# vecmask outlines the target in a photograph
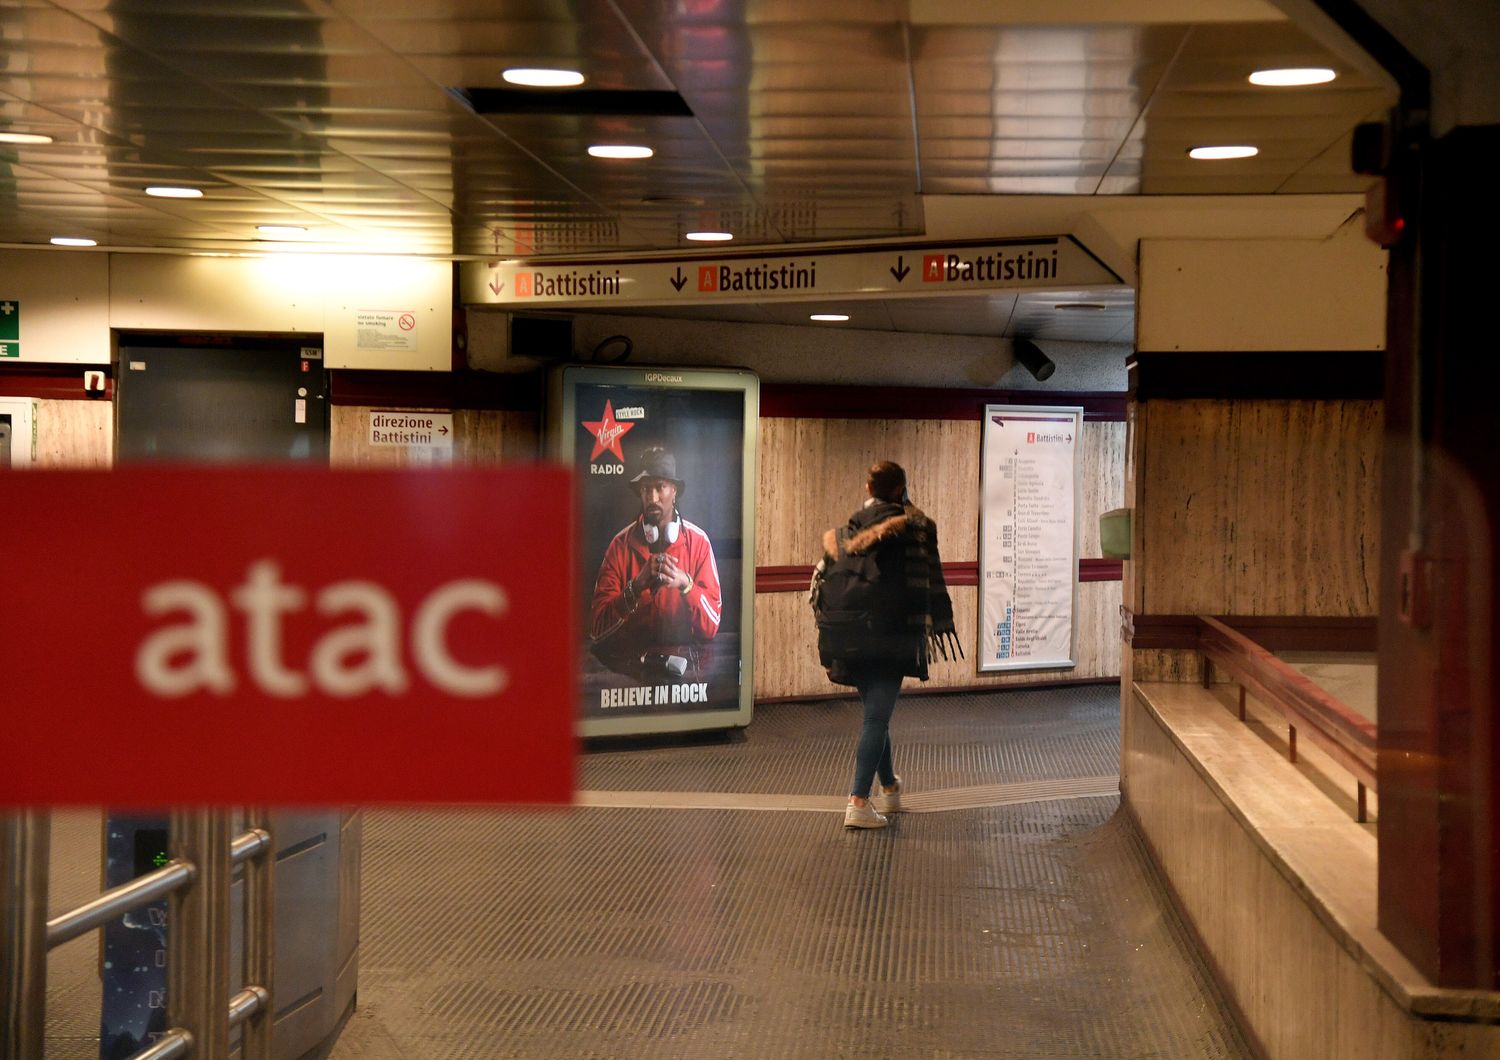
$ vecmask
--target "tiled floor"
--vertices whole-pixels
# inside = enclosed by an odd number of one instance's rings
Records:
[[[631,791],[630,806],[597,806],[560,813],[374,813],[367,819],[360,1001],[334,1057],[1237,1057],[1250,1055],[1161,891],[1135,834],[1098,778],[1116,770],[1118,690],[1088,688],[910,699],[898,709],[894,730],[898,769],[930,798],[882,832],[845,833],[838,815],[858,721],[852,702],[765,707],[744,735],[677,745],[596,747],[585,759],[581,784],[596,796]],[[989,804],[945,810],[943,791],[990,792]]]
[[[903,699],[893,726],[897,768],[912,785],[911,810],[882,832],[853,833],[840,827],[859,715],[853,701],[763,706],[745,732],[670,742],[620,742],[590,746],[580,766],[581,807],[556,812],[370,812],[366,820],[359,1004],[333,1051],[338,1060],[426,1057],[891,1057],[1243,1057],[1251,1054],[1170,907],[1131,825],[1117,812],[1118,692],[1112,685]],[[96,1056],[97,985],[91,982],[92,946],[80,941],[53,954],[49,1057]],[[54,821],[55,864],[97,842],[97,822],[79,814]],[[70,898],[54,873],[54,905]]]

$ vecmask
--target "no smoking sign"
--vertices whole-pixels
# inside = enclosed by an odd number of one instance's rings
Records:
[[[356,347],[361,350],[382,351],[413,351],[417,349],[417,317],[414,311],[374,309],[355,310],[354,316]]]

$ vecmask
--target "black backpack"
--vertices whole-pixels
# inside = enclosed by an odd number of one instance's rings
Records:
[[[837,556],[825,556],[815,568],[809,596],[818,630],[819,657],[823,666],[885,662],[901,655],[904,645],[899,633],[903,619],[900,592],[902,582],[898,571],[882,571],[882,560],[888,567],[895,558],[904,555],[903,545],[891,541],[866,552],[850,555],[844,546],[849,532],[843,527],[837,531]]]

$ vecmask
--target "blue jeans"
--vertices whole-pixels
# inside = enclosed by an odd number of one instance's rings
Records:
[[[863,727],[857,747],[854,779],[851,795],[868,799],[877,772],[884,787],[895,784],[889,736],[889,724],[900,689],[902,678],[899,674],[873,674],[862,677],[856,686],[863,705],[864,715]]]

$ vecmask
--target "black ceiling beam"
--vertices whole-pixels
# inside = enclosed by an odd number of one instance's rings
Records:
[[[681,95],[673,91],[638,90],[576,89],[546,91],[493,88],[454,88],[452,92],[478,114],[665,117],[692,117],[693,113]]]

